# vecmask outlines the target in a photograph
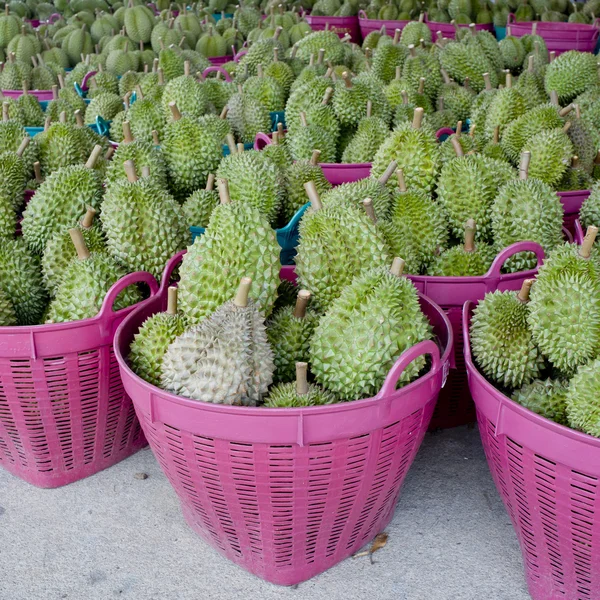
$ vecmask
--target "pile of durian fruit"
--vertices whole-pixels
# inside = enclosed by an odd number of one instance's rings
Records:
[[[433,38],[425,22],[415,21],[400,31],[371,33],[360,46],[327,30],[312,32],[294,6],[247,2],[216,22],[211,14],[228,6],[195,6],[174,16],[168,6],[158,15],[139,3],[109,6],[102,0],[79,0],[57,9],[63,17],[34,31],[11,5],[0,19],[0,47],[6,58],[0,81],[2,89],[53,89],[55,97],[44,110],[33,94],[4,98],[0,127],[0,321],[3,326],[69,322],[96,316],[109,287],[126,274],[143,269],[158,278],[173,255],[187,247],[166,311],[147,319],[132,343],[130,365],[145,381],[197,401],[272,407],[311,406],[374,396],[403,350],[435,336],[408,275],[484,276],[500,250],[520,240],[537,241],[550,256],[575,252],[563,239],[563,210],[557,191],[593,188],[583,225],[599,225],[600,83],[595,56],[574,51],[553,57],[540,36],[508,37],[499,44],[489,32],[461,28],[456,39]],[[295,264],[297,287],[280,278],[280,250],[275,233],[309,202],[300,224]],[[321,163],[372,163],[371,176],[333,188],[323,173]],[[203,75],[211,57],[240,49],[248,41],[246,54],[224,64],[222,72]],[[503,267],[507,273],[535,268],[537,258],[525,251],[512,257]],[[130,306],[143,298],[143,291],[131,286],[119,296],[115,308]],[[554,360],[537,340],[532,381],[544,373],[541,360]],[[428,366],[422,357],[404,371],[401,385],[416,379]],[[111,143],[88,126],[99,117],[109,122]],[[262,151],[244,149],[262,131],[272,139]],[[284,110],[286,127],[271,133],[271,114]],[[85,101],[74,89],[93,71]],[[440,144],[435,133],[446,126],[457,131]],[[512,378],[498,383],[516,389],[529,382]],[[204,234],[191,243],[190,227],[204,227]],[[547,293],[560,297],[562,288],[551,281]],[[25,127],[44,126],[43,131],[30,138]],[[549,319],[538,317],[541,340]],[[26,16],[44,15],[28,5]]]

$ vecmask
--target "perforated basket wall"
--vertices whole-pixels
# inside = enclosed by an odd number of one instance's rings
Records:
[[[437,344],[427,341],[407,350],[392,368],[380,393],[374,398],[322,407],[298,409],[277,409],[234,407],[197,402],[174,396],[146,383],[132,373],[125,360],[131,340],[145,317],[164,309],[166,300],[164,293],[130,315],[116,332],[115,345],[125,387],[132,399],[153,452],[178,495],[186,521],[207,542],[237,564],[260,577],[277,584],[290,585],[304,581],[348,557],[385,528],[391,518],[403,481],[426,431],[447,367],[453,336],[443,311],[423,297],[422,306],[431,320],[443,352],[441,359]],[[408,363],[421,354],[431,354],[431,370],[410,385],[395,391],[397,379]]]
[[[27,327],[0,327],[0,466],[33,485],[49,488],[61,486],[91,475],[124,459],[145,445],[145,439],[131,402],[125,393],[112,346],[113,338],[117,327],[133,307],[116,312],[112,312],[113,301],[124,288],[136,282],[146,282],[154,294],[159,286],[149,273],[135,273],[125,277],[115,284],[108,293],[101,311],[96,317],[78,322]]]
[[[468,302],[464,312],[464,334],[465,355],[471,391],[476,405],[479,429],[487,461],[495,483],[510,516],[521,546],[529,592],[534,600],[597,600],[600,596],[600,553],[596,550],[600,544],[600,440],[577,432],[547,420],[518,405],[493,387],[477,370],[470,355],[468,331],[472,306]]]

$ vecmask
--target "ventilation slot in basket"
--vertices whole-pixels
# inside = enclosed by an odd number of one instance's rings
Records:
[[[6,391],[4,385],[0,385],[0,465],[4,462],[14,464],[17,460],[23,467],[27,467],[27,461],[26,457],[13,413],[9,405]]]
[[[82,352],[77,355],[78,364],[81,419],[83,446],[83,459],[85,465],[92,462],[96,454],[96,435],[100,410],[99,409],[100,379],[100,355],[98,350],[89,352]]]
[[[108,399],[106,417],[105,436],[103,450],[103,456],[108,459],[115,450],[115,440],[119,438],[119,426],[124,424],[120,423],[124,396],[124,391],[118,365],[112,348],[102,348],[101,352],[105,353],[109,352],[109,356],[103,356],[103,362],[105,359],[109,370],[109,382]]]

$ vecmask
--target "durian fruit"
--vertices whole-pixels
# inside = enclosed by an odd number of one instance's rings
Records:
[[[271,125],[269,110],[264,106],[253,99],[246,96],[240,86],[237,93],[233,94],[229,99],[227,106],[227,119],[238,140],[245,143],[253,143],[257,133],[270,131]]]
[[[572,376],[578,367],[596,357],[600,348],[600,268],[594,259],[590,259],[592,248],[598,228],[589,226],[582,247],[568,244],[560,246],[551,252],[539,270],[531,295],[528,320],[535,342],[541,351],[558,370],[566,376]]]
[[[589,172],[581,166],[578,156],[572,156],[571,167],[567,169],[561,181],[557,186],[557,190],[561,191],[582,190],[590,190],[594,184],[594,180]]]
[[[147,176],[138,179],[135,164],[131,161],[125,161],[123,166],[127,176],[127,180],[119,180],[108,188],[102,206],[101,221],[106,236],[108,252],[130,271],[148,271],[159,279],[167,262],[174,254],[184,248],[189,240],[189,232],[182,208],[168,192]]]
[[[168,348],[178,336],[184,333],[185,329],[184,320],[177,310],[177,287],[171,286],[168,290],[168,302],[166,311],[155,314],[145,320],[136,334],[130,348],[128,359],[133,371],[144,380],[156,386],[160,386],[162,374],[162,366],[163,358]]]
[[[524,280],[520,292],[508,291],[497,291],[486,294],[484,299],[478,303],[473,313],[470,333],[473,356],[484,375],[495,383],[506,388],[521,387],[539,378],[544,367],[544,360],[534,341],[527,320],[529,312],[529,297],[533,280]]]
[[[468,135],[463,135],[462,130],[462,121],[458,120],[455,129],[455,133],[446,138],[440,145],[440,167],[442,167],[448,162],[452,160],[457,156],[453,140],[456,140],[461,146],[463,154],[468,154],[476,149],[474,137],[471,133]]]
[[[416,290],[411,282],[402,276],[403,260],[396,258],[391,267],[369,267],[355,278],[333,302],[317,326],[310,344],[311,369],[317,382],[341,400],[355,400],[375,395],[380,389],[389,371],[401,353],[421,341],[431,338],[431,327],[421,311]],[[425,364],[425,359],[421,356],[405,370],[399,380],[400,385],[406,384],[416,378]]]
[[[372,63],[372,70],[374,74],[386,84],[390,83],[396,74],[396,70],[403,67],[407,54],[407,48],[408,44],[401,42],[401,31],[396,29],[392,43],[383,45],[375,50]],[[405,34],[403,29],[402,35]]]
[[[331,404],[335,402],[335,396],[329,392],[314,384],[308,383],[307,377],[308,365],[306,362],[298,362],[295,366],[296,378],[294,382],[286,383],[280,383],[272,387],[267,397],[264,402],[264,406],[268,408],[293,408]]]
[[[297,57],[308,63],[311,53],[316,56],[321,48],[325,49],[324,61],[330,61],[333,65],[342,64],[344,60],[345,49],[344,44],[340,39],[336,33],[330,30],[323,30],[319,31],[314,31],[306,36],[297,43]]]
[[[42,259],[42,271],[44,284],[52,297],[71,261],[77,257],[77,253],[68,230],[63,230],[55,233],[49,240],[44,251]],[[93,207],[89,206],[78,227],[82,234],[87,247],[90,251],[96,253],[106,251],[105,238],[100,226],[94,222],[96,211]]]
[[[226,181],[220,180],[218,186],[221,204],[214,209],[204,234],[190,246],[180,268],[181,280],[179,286],[179,305],[188,324],[194,325],[215,311],[226,299],[231,297],[244,273],[253,276],[252,296],[261,312],[267,317],[271,312],[279,283],[280,251],[274,232],[265,218],[256,208],[245,202],[231,202]]]
[[[373,160],[371,173],[374,178],[384,174],[392,160],[403,168],[407,186],[411,189],[419,189],[427,193],[431,192],[436,179],[439,166],[439,144],[434,132],[426,128],[421,127],[424,111],[421,107],[414,109],[414,117],[412,123],[400,123],[378,150]]]
[[[483,74],[487,73],[491,81],[491,85],[494,89],[498,84],[497,72],[481,48],[477,46],[463,44],[459,42],[450,42],[444,46],[444,48],[439,54],[440,65],[456,82],[462,85],[467,77],[469,78],[470,84],[474,91],[478,93],[485,88],[485,82]]]
[[[522,95],[528,111],[535,107],[543,104],[546,100],[543,79],[536,70],[534,64],[534,55],[528,56],[528,66],[519,77],[514,88]]]
[[[70,165],[76,165],[85,161],[86,157],[84,141],[80,130],[75,124],[66,123],[66,117],[58,123],[54,123],[50,125],[42,132],[36,136],[36,145],[38,149],[39,161],[41,165],[42,171],[45,176],[49,175],[58,169]]]
[[[400,42],[407,47],[413,43],[416,47],[422,39],[427,44],[431,43],[432,39],[431,29],[424,23],[424,14],[421,13],[418,20],[407,23],[401,31]]]
[[[402,77],[412,90],[417,89],[423,79],[423,91],[430,101],[433,103],[437,97],[441,86],[443,82],[440,71],[439,61],[435,55],[422,53],[417,53],[414,45],[409,45],[409,54],[404,62],[402,73]]]
[[[311,290],[313,297],[312,304],[316,310],[326,310],[353,278],[368,266],[381,266],[388,263],[387,245],[382,235],[361,208],[341,198],[322,204],[313,182],[306,182],[305,187],[311,203],[311,208],[304,214],[299,227],[300,238],[296,258],[296,272],[303,288]],[[335,254],[336,260],[330,260]]]
[[[16,152],[12,151],[2,152],[0,155],[0,197],[8,203],[14,210],[18,210],[23,204],[24,193],[26,184],[26,169],[25,164],[22,158],[31,141],[31,137],[25,136]],[[14,233],[14,222],[13,224],[13,235]]]
[[[282,88],[286,99],[289,95],[291,86],[295,79],[295,75],[290,65],[280,59],[279,50],[276,46],[273,50],[273,62],[268,65],[264,72],[265,76],[271,77],[277,81]]]
[[[336,82],[333,100],[333,108],[338,119],[342,126],[357,126],[361,120],[366,116],[366,111],[367,103],[370,98],[368,86],[361,82],[353,82],[347,72],[342,73],[342,81]]]
[[[531,159],[529,167],[529,175],[533,178],[538,179],[549,185],[554,187],[558,185],[570,165],[574,153],[572,144],[565,130],[569,127],[569,123],[562,129],[545,130],[531,137],[523,146],[523,151],[531,152]]]
[[[30,249],[37,254],[43,254],[47,243],[55,233],[77,225],[89,206],[97,210],[100,208],[103,192],[101,179],[94,167],[102,152],[102,146],[96,146],[85,165],[73,165],[62,168],[48,176],[29,202],[23,214],[22,226],[23,236]]]
[[[70,263],[58,287],[54,298],[49,305],[46,317],[48,323],[69,322],[94,317],[101,308],[105,297],[112,285],[127,274],[126,270],[105,252],[90,253],[86,245],[80,229],[70,229],[70,234],[77,252],[77,258]],[[115,311],[132,305],[141,300],[141,295],[137,288],[130,286],[121,293],[114,302]]]
[[[252,44],[243,58],[239,62],[240,68],[243,69],[247,66],[250,75],[256,75],[259,63],[264,66],[269,64],[273,59],[273,51],[276,47],[282,56],[285,49],[279,38],[284,28],[277,27],[273,37],[262,39]],[[306,42],[308,36],[301,41]]]
[[[5,240],[0,246],[0,290],[12,306],[18,325],[35,325],[39,323],[46,308],[48,300],[47,294],[43,284],[39,257],[31,253],[23,239],[19,238],[12,240]]]
[[[159,139],[163,137],[165,124],[164,114],[160,104],[153,98],[149,97],[145,97],[140,87],[136,91],[137,99],[126,112],[119,113],[116,117],[122,116],[122,122],[129,121],[133,137],[149,143],[153,141],[153,131],[157,132]],[[116,141],[112,136],[111,140]]]
[[[85,115],[85,124],[95,124],[98,116],[107,121],[112,120],[119,112],[123,111],[124,108],[122,99],[116,94],[106,92],[102,92],[94,97],[86,108]]]
[[[190,75],[191,66],[189,61],[184,61],[184,74],[168,81],[165,86],[161,98],[161,102],[165,116],[169,118],[171,114],[170,107],[171,103],[175,102],[182,115],[193,117],[199,117],[205,114],[208,108],[208,97],[204,88],[203,84]]]
[[[472,104],[475,97],[474,91],[469,87],[461,86],[451,80],[445,71],[442,68],[440,71],[444,79],[444,83],[440,88],[439,93],[439,97],[443,98],[445,107],[455,115],[456,119],[465,122],[470,117]]]
[[[600,183],[595,183],[591,190],[589,197],[582,204],[579,215],[580,222],[584,229],[587,229],[590,225],[600,227]]]
[[[307,308],[311,295],[308,290],[299,290],[295,306],[286,306],[274,312],[267,322],[267,337],[274,351],[275,376],[274,374],[274,383],[288,383],[294,380],[296,362],[309,361],[309,347],[310,341],[320,317],[314,310]]]
[[[487,110],[484,133],[488,140],[492,138],[495,128],[499,126],[501,135],[507,125],[525,113],[527,109],[525,100],[521,94],[517,89],[512,87],[512,77],[510,73],[506,74],[506,85],[504,89],[498,91],[492,100]]]
[[[522,42],[520,38],[508,34],[504,39],[499,42],[499,49],[503,59],[503,67],[512,71],[517,71],[522,66],[526,53]]]
[[[379,117],[371,117],[372,105],[370,99],[367,103],[367,112],[366,117],[361,120],[358,126],[356,133],[350,142],[346,147],[342,156],[342,163],[352,163],[356,164],[372,162],[374,156],[379,148],[391,131],[385,121]]]
[[[294,160],[308,160],[315,149],[319,150],[321,154],[321,161],[324,163],[335,163],[337,151],[336,144],[336,138],[332,136],[326,129],[313,122],[309,122],[305,113],[301,111],[300,116],[300,126],[297,126],[290,130],[287,137],[290,152]]]
[[[596,359],[581,366],[570,382],[566,394],[566,409],[568,425],[572,428],[600,438],[600,416],[597,399],[600,388],[600,359]]]
[[[520,389],[513,392],[511,399],[533,412],[558,423],[564,425],[568,424],[566,412],[566,400],[569,387],[568,383],[558,379],[549,379],[543,380],[537,379],[524,385]]]
[[[257,75],[249,77],[243,84],[243,92],[251,101],[261,104],[270,111],[283,111],[285,107],[285,101],[286,99],[284,90],[276,80],[264,74],[262,64],[257,65]]]
[[[492,224],[493,237],[498,251],[516,242],[526,240],[538,242],[547,254],[563,242],[562,227],[564,212],[559,198],[552,188],[539,180],[528,178],[528,168],[531,155],[527,152],[523,152],[518,179],[513,179],[500,188],[492,206]],[[531,253],[518,253],[507,261],[503,266],[511,272],[535,268],[538,259]]]
[[[545,72],[544,81],[546,91],[549,95],[553,90],[557,92],[559,101],[564,105],[598,82],[596,57],[590,53],[572,50],[563,53],[552,61],[547,67]]]
[[[26,80],[23,84],[23,94],[16,100],[16,106],[22,115],[23,120],[26,126],[33,127],[42,127],[44,124],[44,113],[36,96],[29,94]],[[42,89],[38,87],[33,89]]]
[[[221,305],[207,318],[198,325],[192,327],[179,336],[170,344],[162,360],[162,387],[171,392],[195,400],[220,404],[253,406],[261,401],[273,379],[274,366],[272,350],[267,339],[264,318],[258,306],[249,296],[252,280],[247,277],[242,277],[235,298]]]
[[[588,120],[581,118],[581,111],[579,105],[574,104],[568,119],[569,126],[566,132],[573,145],[574,154],[577,155],[579,164],[582,168],[589,172],[593,169],[593,165],[600,146],[600,136],[596,127]]]
[[[222,148],[219,140],[212,132],[205,129],[200,122],[191,117],[183,116],[175,103],[171,103],[171,108],[173,119],[166,124],[163,151],[167,166],[170,187],[176,198],[183,200],[189,196],[195,190],[205,186],[209,174],[215,172],[222,158]]]
[[[4,292],[0,290],[0,327],[11,326],[17,325],[17,318],[13,306],[8,297]]]
[[[219,203],[219,196],[217,191],[213,189],[215,178],[214,174],[209,174],[205,189],[197,190],[191,194],[182,206],[188,226],[199,227],[205,228],[208,224],[212,212]]]

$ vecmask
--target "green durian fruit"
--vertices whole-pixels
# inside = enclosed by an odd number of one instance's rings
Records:
[[[86,245],[80,229],[70,229],[70,234],[77,252],[77,259],[70,262],[56,291],[55,297],[50,303],[46,317],[48,322],[55,323],[74,321],[94,317],[102,307],[105,296],[114,283],[127,274],[125,269],[105,252],[91,253]],[[114,311],[133,305],[141,300],[141,295],[136,287],[129,287],[118,296],[114,303]]]
[[[243,91],[239,91],[230,97],[227,106],[228,110],[227,114],[227,118],[237,139],[245,143],[253,143],[258,132],[269,132],[271,128],[271,123],[269,110],[265,106],[246,96]]]
[[[464,228],[465,243],[451,248],[434,257],[428,269],[428,275],[447,277],[481,276],[487,273],[496,255],[494,248],[488,244],[480,242],[475,246],[474,240],[476,233],[476,225],[474,219],[467,219]]]
[[[574,115],[568,120],[569,126],[566,132],[573,146],[573,152],[578,158],[579,165],[588,172],[591,172],[600,146],[600,135],[597,129],[590,121],[581,118],[580,109],[576,106]]]
[[[31,33],[28,33],[27,28],[23,25],[21,28],[21,34],[16,36],[11,39],[7,46],[7,53],[10,54],[14,53],[17,61],[19,63],[30,65],[32,57],[35,57],[42,50],[40,41],[36,36]]]
[[[249,5],[238,5],[234,14],[234,19],[240,32],[246,37],[251,30],[255,28],[260,24],[262,19],[260,11]]]
[[[475,361],[486,377],[502,387],[513,388],[529,384],[540,376],[544,366],[544,359],[535,344],[527,320],[529,312],[529,294],[533,280],[525,280],[520,291],[497,291],[486,294],[484,299],[478,303],[473,313],[470,332],[472,350]]]
[[[292,129],[300,124],[300,112],[311,113],[315,111],[325,112],[325,122],[316,124],[323,126],[335,122],[339,131],[339,123],[330,104],[331,98],[333,95],[333,87],[330,87],[331,82],[330,78],[320,77],[311,82],[307,82],[295,89],[293,88],[286,104],[286,122],[288,129]],[[315,114],[310,114],[311,118],[315,120]]]
[[[568,383],[561,380],[555,380],[549,379],[543,380],[537,379],[525,385],[521,388],[512,393],[511,399],[535,413],[563,425],[568,425],[566,410],[566,399],[569,387]]]
[[[169,106],[172,102],[176,103],[179,109],[184,115],[192,117],[200,117],[207,111],[208,105],[208,99],[202,84],[188,74],[172,79],[165,85],[161,100],[164,114],[168,119],[171,113]],[[186,62],[186,69],[189,73],[189,63]]]
[[[162,362],[162,387],[171,392],[195,400],[220,404],[253,406],[261,401],[273,379],[273,353],[267,339],[263,316],[258,305],[248,297],[252,280],[243,276],[234,300],[229,300],[199,324],[192,327],[179,336],[169,346]]]
[[[327,309],[354,277],[369,266],[381,266],[388,263],[387,247],[382,235],[361,207],[342,199],[330,200],[324,207],[313,183],[309,182],[304,185],[311,201],[312,208],[305,213],[300,223],[299,230],[300,237],[296,259],[296,272],[302,287],[312,291],[314,309],[321,310]],[[329,258],[335,254],[337,258],[334,262]]]
[[[116,114],[124,110],[123,100],[116,94],[106,92],[102,92],[93,98],[87,107],[85,113],[85,124],[95,124],[98,116],[105,120],[110,121],[116,116]]]
[[[102,151],[100,145],[96,147],[85,165],[73,165],[61,168],[49,175],[29,202],[23,214],[22,226],[23,236],[30,249],[37,254],[43,254],[47,243],[55,233],[76,226],[85,213],[88,206],[99,210],[103,192],[101,179],[94,167]]]
[[[434,132],[421,126],[423,111],[422,107],[414,110],[414,118],[412,123],[400,123],[378,150],[373,160],[371,175],[378,178],[385,172],[389,165],[393,161],[402,166],[407,186],[411,189],[419,189],[427,193],[431,192],[436,179],[439,165],[439,144]]]
[[[527,3],[527,0],[523,0],[521,4],[515,13],[515,22],[530,22],[535,20],[535,12],[533,8]]]
[[[4,65],[2,72],[0,75],[0,84],[2,89],[13,90],[21,90],[24,82],[26,82],[28,86],[31,74],[31,69],[29,66],[29,62],[25,63],[16,62],[16,59],[14,53],[8,54],[8,60]]]
[[[177,311],[177,287],[170,287],[168,293],[168,305],[165,312],[156,313],[144,321],[131,344],[128,359],[133,371],[144,380],[156,386],[160,386],[162,374],[162,364],[164,356],[171,343],[186,330],[182,316]]]
[[[209,114],[199,118],[198,121],[206,131],[210,132],[216,138],[221,142],[224,142],[232,131],[226,116],[226,111],[222,111],[221,115]]]
[[[182,116],[176,104],[171,102],[171,110],[174,118],[166,124],[163,148],[171,190],[175,197],[182,200],[186,198],[195,190],[205,186],[209,174],[215,172],[222,158],[222,147],[220,141],[212,132],[205,129],[200,122],[192,117]]]
[[[442,84],[442,80],[439,61],[435,55],[418,53],[412,44],[409,48],[409,54],[404,62],[402,73],[402,78],[409,86],[413,90],[417,90],[422,83],[424,92],[430,101],[434,102],[438,95],[439,90]]]
[[[245,202],[230,202],[226,185],[220,184],[221,204],[214,209],[205,232],[188,250],[180,269],[179,299],[182,312],[188,324],[196,324],[216,310],[225,300],[233,295],[242,272],[253,278],[252,296],[265,316],[270,314],[274,302],[279,281],[279,249],[274,232],[259,211]]]
[[[52,298],[70,263],[78,256],[70,235],[67,229],[57,232],[51,237],[46,245],[42,258],[42,270],[44,285]],[[106,252],[105,238],[100,226],[93,222],[96,212],[95,208],[89,207],[77,228],[81,231],[87,247],[92,253]]]
[[[457,122],[457,117],[453,112],[445,107],[444,97],[440,96],[438,99],[438,107],[437,111],[425,115],[423,123],[427,127],[437,132],[439,130],[443,128],[453,128]]]
[[[521,94],[517,89],[512,87],[512,79],[510,73],[507,74],[506,87],[497,92],[488,107],[484,133],[489,140],[493,137],[495,127],[500,126],[500,136],[503,132],[505,127],[527,111],[525,100]]]
[[[285,110],[285,93],[283,89],[275,79],[264,75],[262,65],[257,65],[257,75],[249,77],[243,84],[243,92],[248,99],[253,103],[259,103],[272,112]]]
[[[390,133],[389,127],[383,119],[371,116],[371,101],[368,101],[367,112],[367,116],[360,121],[356,133],[350,142],[346,147],[342,156],[342,163],[371,163],[378,149]]]
[[[546,68],[544,82],[546,91],[549,95],[553,91],[557,92],[559,101],[563,104],[567,103],[598,82],[596,56],[590,53],[571,50],[563,53],[554,59]]]
[[[306,375],[307,363],[297,363],[296,368],[297,372],[296,381],[292,383],[281,383],[273,386],[264,402],[265,408],[293,408],[331,404],[336,401],[334,395],[317,385],[306,382]],[[299,369],[302,374],[297,373]]]
[[[276,47],[282,56],[284,52],[284,47],[279,38],[283,29],[278,27],[273,36],[261,39],[252,44],[245,55],[239,62],[241,70],[248,66],[249,75],[256,75],[259,63],[264,66],[268,65],[273,59],[273,51]],[[309,35],[301,41],[305,42]]]
[[[528,59],[528,69],[524,71],[519,77],[516,83],[515,88],[524,99],[527,110],[530,110],[545,103],[547,99],[543,84],[543,79],[536,71],[534,67],[534,58],[531,54]]]
[[[568,376],[572,375],[579,366],[596,357],[600,346],[600,270],[597,262],[589,258],[597,229],[588,227],[588,234],[581,247],[568,244],[560,246],[551,252],[539,270],[535,284],[532,290],[528,322],[533,334],[534,342],[555,367]]]
[[[291,67],[285,62],[279,60],[279,53],[278,48],[273,48],[273,62],[268,65],[264,72],[265,76],[273,78],[282,87],[286,100],[289,95],[291,86],[295,79],[295,76]]]
[[[568,136],[563,129],[555,129],[551,130],[545,130],[530,137],[523,147],[523,151],[531,152],[531,159],[529,170],[530,177],[540,180],[549,185],[554,187],[558,185],[567,169],[571,163],[571,159],[574,153],[573,146]]]
[[[14,120],[9,120],[6,111],[5,104],[3,104],[3,116],[4,120],[0,121],[0,153],[18,151],[25,137],[29,137],[24,127]],[[33,165],[38,159],[38,145],[36,141],[36,144],[28,143],[21,157],[22,159],[26,177],[33,175]]]
[[[142,42],[146,43],[150,42],[152,30],[155,24],[154,14],[147,6],[137,5],[126,9],[124,13],[124,23],[127,34],[132,41],[136,43]]]
[[[315,329],[310,348],[311,368],[317,382],[341,400],[354,400],[375,395],[380,389],[389,371],[401,353],[420,341],[431,339],[431,327],[421,311],[416,290],[409,280],[401,276],[402,260],[394,260],[391,272],[387,267],[371,268],[358,275],[332,304]],[[422,356],[412,363],[403,373],[399,380],[400,385],[406,384],[416,378],[426,362]]]
[[[307,307],[311,294],[306,290],[299,290],[294,308],[290,306],[284,307],[274,312],[267,322],[267,337],[274,351],[275,376],[274,374],[274,383],[286,383],[294,381],[296,370],[296,363],[308,361],[310,340],[319,321],[320,317],[315,311]]]
[[[290,129],[286,138],[292,158],[295,160],[308,160],[315,149],[320,151],[320,160],[324,163],[335,163],[337,154],[336,142],[337,138],[331,136],[330,132],[313,121],[308,121],[306,114],[303,111],[300,115],[301,124]]]
[[[442,168],[447,162],[453,160],[457,156],[453,140],[455,140],[460,144],[463,154],[467,154],[475,150],[475,143],[472,135],[462,135],[461,131],[463,122],[459,121],[456,127],[456,133],[450,136],[440,144],[440,163]]]
[[[19,325],[34,325],[40,322],[48,301],[47,296],[42,280],[39,256],[32,255],[22,237],[15,240],[4,240],[0,247],[0,289],[10,302]]]
[[[366,111],[367,103],[370,98],[368,87],[364,84],[358,83],[353,83],[348,73],[344,72],[343,80],[336,83],[333,99],[333,108],[336,116],[342,126],[358,125],[361,119],[366,116]]]
[[[377,48],[374,53],[372,64],[372,70],[374,74],[387,84],[395,77],[397,67],[402,68],[408,53],[406,47],[399,42],[400,34],[397,28],[393,42]]]
[[[520,169],[520,179],[511,180],[499,189],[491,210],[492,215],[491,222],[494,240],[498,251],[514,243],[524,240],[538,242],[547,254],[562,243],[563,208],[559,198],[552,188],[539,180],[527,178],[529,155],[524,152]],[[508,260],[503,266],[512,272],[535,268],[538,259],[531,253],[519,253]]]
[[[94,50],[93,43],[91,36],[86,30],[86,26],[85,24],[69,33],[62,41],[62,48],[66,53],[72,66],[76,65],[79,61],[82,54],[85,55],[92,54]],[[39,52],[40,48],[36,51]]]
[[[97,88],[102,91],[117,95],[119,91],[118,79],[115,74],[104,70],[101,63],[98,67],[98,71],[90,81],[94,81]]]
[[[197,40],[196,51],[209,58],[225,56],[228,52],[228,48],[226,40],[218,32],[217,33],[211,25],[206,32]]]
[[[589,196],[583,203],[580,210],[579,216],[582,226],[586,229],[590,226],[600,227],[600,183],[595,183],[591,189],[591,192]]]
[[[122,128],[123,122],[129,121],[132,133],[135,138],[148,143],[154,143],[154,136],[153,131],[157,133],[159,140],[163,137],[165,125],[165,116],[161,106],[152,98],[146,98],[138,93],[138,97],[135,103],[132,104],[127,112],[118,113],[111,126],[111,140],[116,141],[120,141],[112,137],[112,126],[119,117],[121,128],[120,136],[122,140]]]
[[[516,71],[520,69],[525,58],[526,53],[520,38],[510,35],[512,36],[507,36],[499,42],[499,49],[502,55],[504,68],[512,71]]]
[[[179,50],[175,45],[172,45],[159,51],[159,67],[163,72],[165,81],[168,81],[184,75],[184,65],[185,61]]]
[[[569,383],[566,395],[566,414],[569,427],[600,438],[600,418],[597,400],[600,387],[600,359],[596,359],[580,367]]]
[[[107,242],[107,248],[116,260],[130,271],[148,271],[159,279],[167,262],[172,256],[185,247],[190,235],[182,208],[170,194],[149,177],[137,178],[136,169],[132,161],[126,161],[123,168],[127,173],[127,180],[116,181],[108,188],[103,202],[101,219]]]
[[[490,79],[492,87],[497,87],[498,83],[496,71],[484,52],[479,46],[463,44],[459,42],[449,42],[439,54],[439,59],[441,67],[458,83],[463,85],[467,77],[469,79],[470,85],[475,92],[479,92],[485,88],[486,84],[483,75],[487,73]]]
[[[323,30],[319,31],[314,31],[297,42],[297,52],[296,56],[308,63],[311,54],[317,56],[321,48],[325,49],[324,62],[330,61],[334,65],[342,64],[344,60],[344,44],[340,39],[337,34],[330,30]]]
[[[374,75],[370,70],[364,70],[353,79],[353,84],[358,85],[365,85],[368,91],[369,99],[372,103],[372,116],[376,116],[381,118],[387,123],[391,122],[392,113],[385,94],[385,86],[379,78]]]
[[[423,22],[423,14],[418,21],[414,21],[409,23],[404,26],[401,32],[400,41],[404,46],[408,47],[412,44],[416,46],[420,43],[420,40],[424,40],[426,44],[431,43],[432,39],[431,29]]]
[[[441,74],[448,78],[439,90],[439,97],[443,98],[445,107],[455,115],[456,119],[465,122],[471,115],[471,109],[475,94],[471,88],[461,86],[451,81],[445,72]]]
[[[567,169],[561,181],[557,187],[558,191],[590,190],[594,184],[594,180],[591,174],[580,165],[578,157],[574,156],[571,163],[571,167]]]
[[[124,97],[127,93],[131,93],[135,90],[137,85],[140,85],[141,75],[133,71],[127,71],[119,80],[119,96]]]
[[[191,194],[182,206],[188,226],[206,228],[208,224],[213,210],[219,203],[219,196],[217,191],[213,189],[215,177],[213,174],[209,174],[205,189],[201,189],[197,190]]]
[[[0,16],[0,48],[5,49],[11,40],[19,34],[21,27],[20,19],[12,13],[11,15],[8,9],[5,13]]]
[[[0,153],[0,197],[4,200],[8,201],[13,210],[17,210],[23,205],[24,194],[27,178],[27,171],[23,156],[31,141],[30,136],[25,136],[16,152],[12,151],[8,151]],[[9,222],[15,221],[13,217],[9,214],[3,214],[3,217],[9,217]],[[8,223],[4,219],[2,231],[6,232]],[[11,233],[14,234],[14,226]]]
[[[17,318],[12,304],[9,298],[4,292],[0,290],[0,325],[1,327],[17,325]]]

